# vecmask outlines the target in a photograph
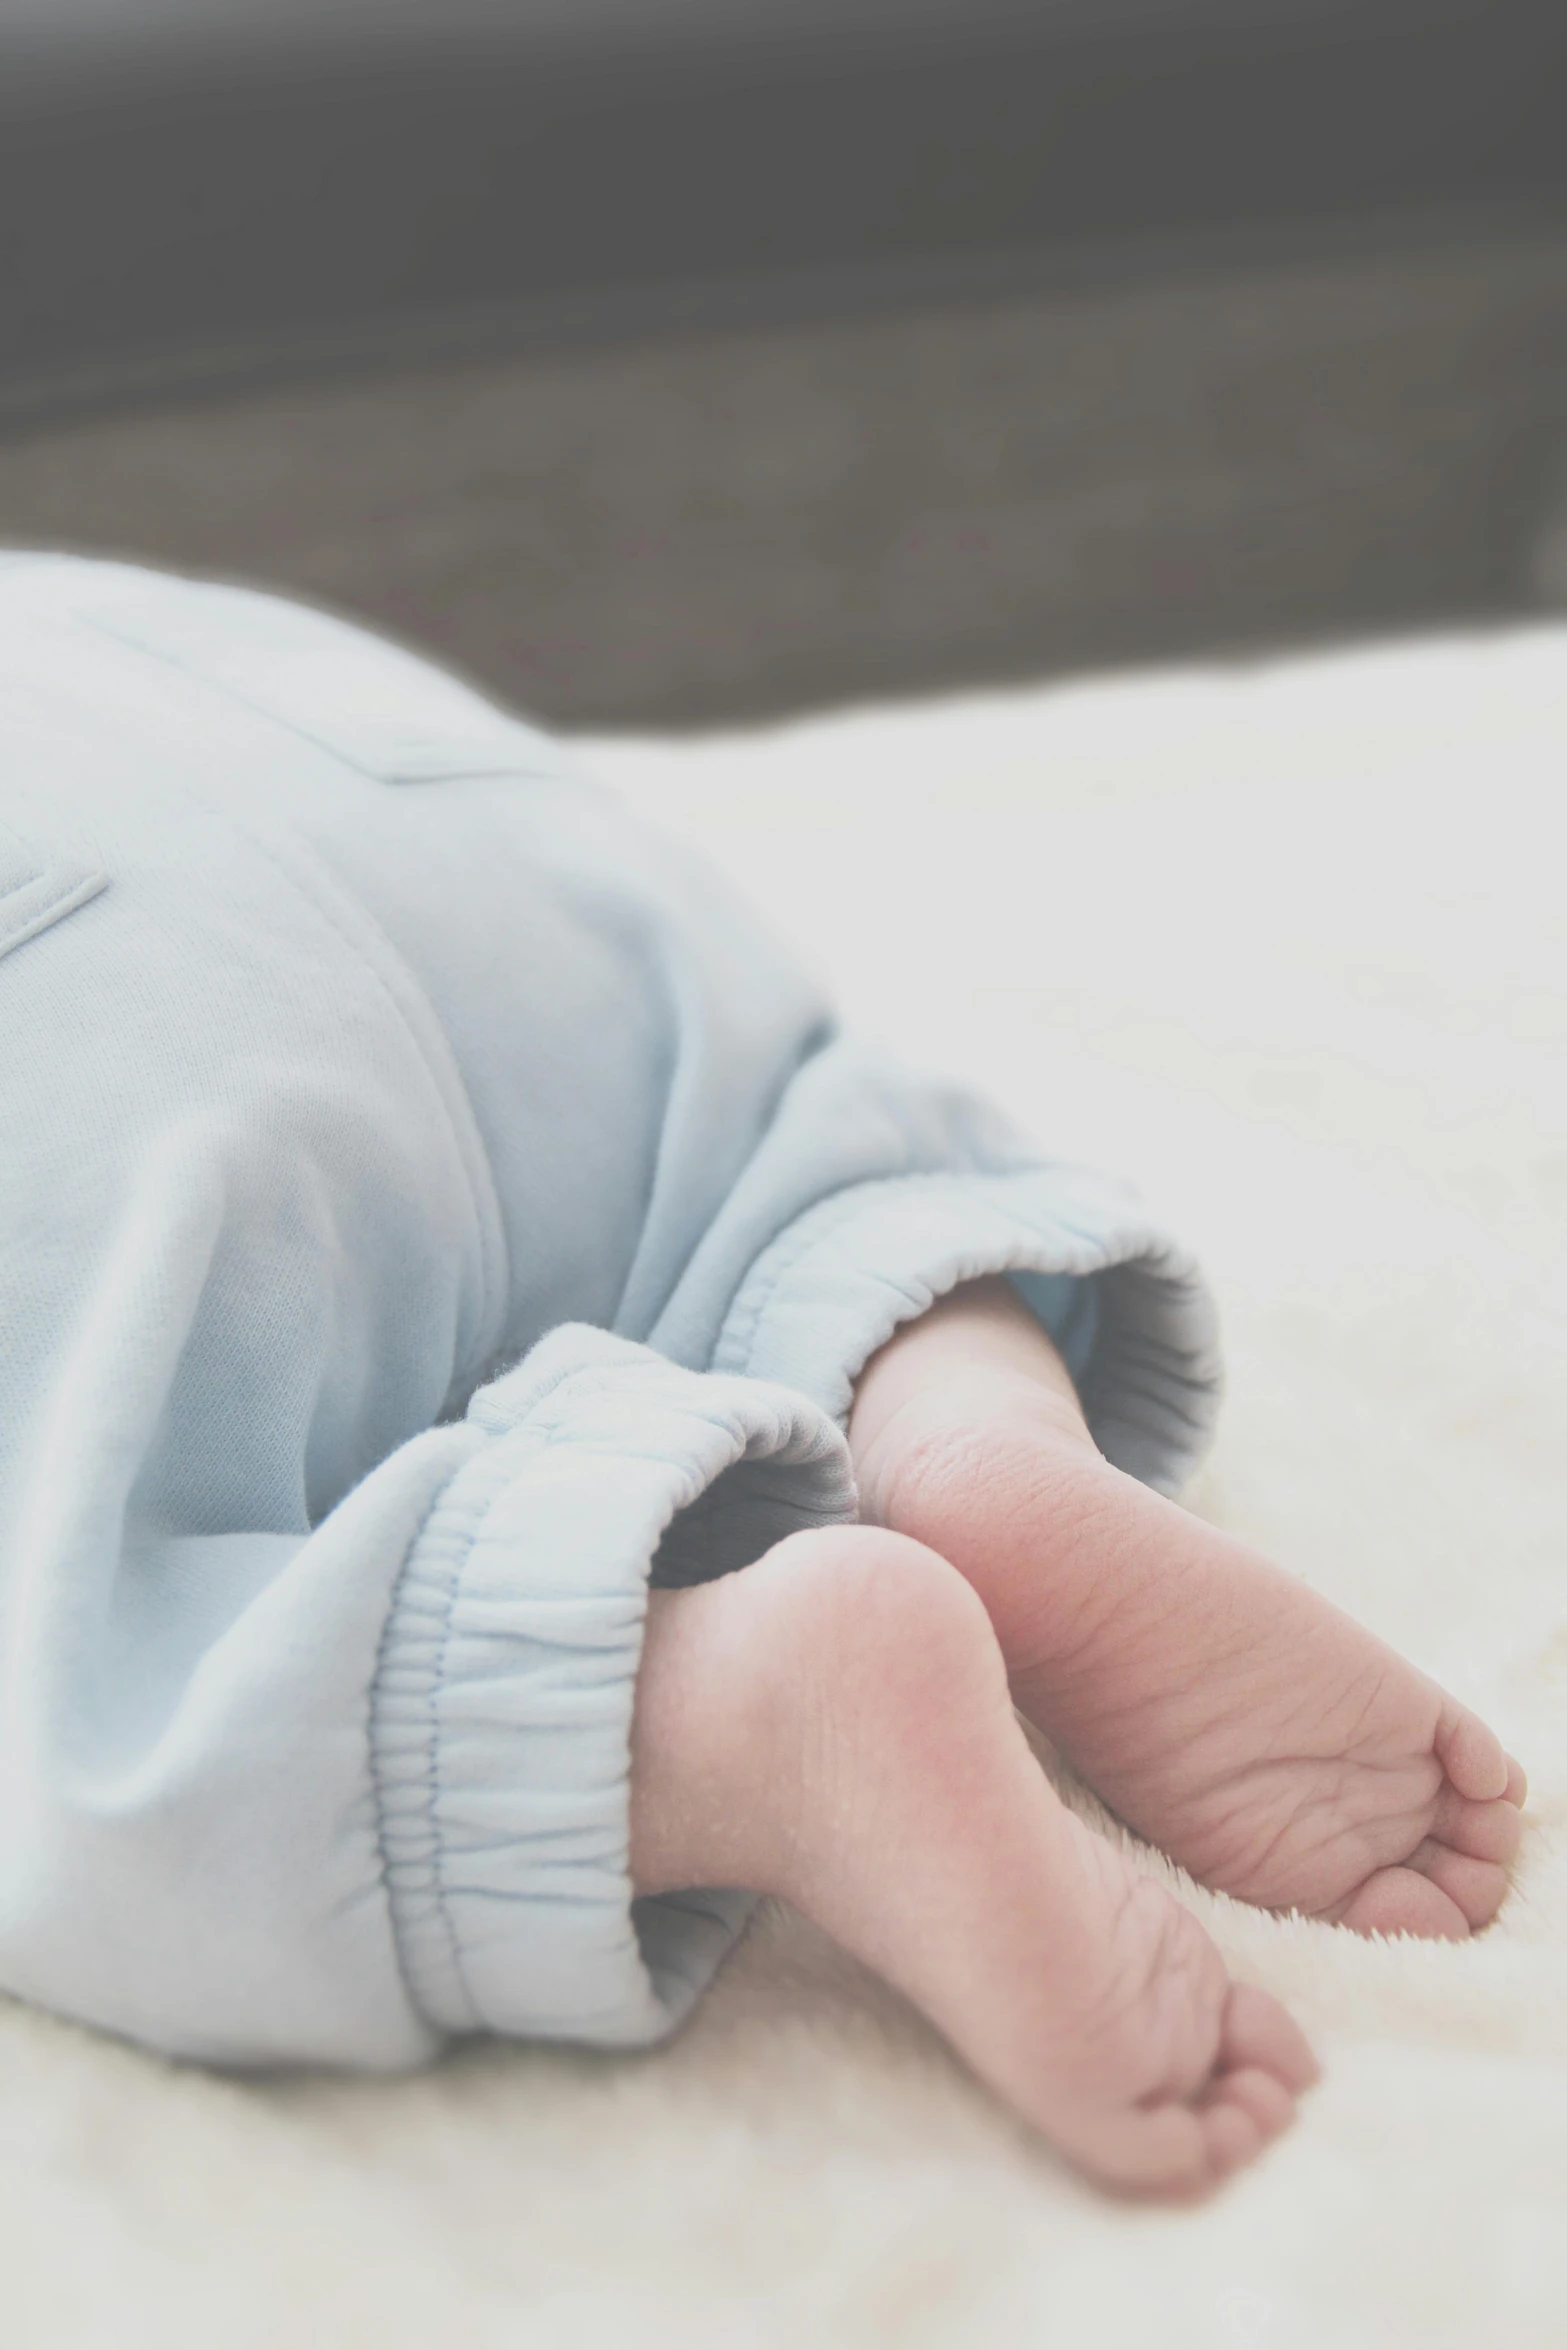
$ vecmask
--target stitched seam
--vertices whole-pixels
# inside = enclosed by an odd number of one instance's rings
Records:
[[[794,1247],[786,1247],[784,1234],[775,1238],[761,1260],[776,1259],[757,1288],[757,1266],[733,1301],[715,1352],[715,1361],[725,1356],[725,1341],[736,1322],[748,1317],[745,1336],[734,1341],[741,1346],[739,1370],[750,1376],[761,1324],[782,1282],[843,1226],[857,1216],[868,1195],[878,1194],[898,1183],[925,1181],[925,1177],[912,1176],[873,1179],[817,1202],[805,1211],[794,1226]]]
[[[1025,1234],[1043,1235],[1041,1226],[1008,1198],[984,1197],[995,1184],[1011,1184],[1020,1175],[1047,1175],[1049,1170],[1039,1168],[959,1174],[949,1170],[923,1170],[861,1184],[805,1211],[797,1226],[798,1245],[791,1249],[774,1242],[778,1257],[754,1292],[743,1287],[728,1315],[714,1361],[725,1362],[726,1340],[740,1346],[742,1369],[751,1374],[767,1315],[783,1282],[840,1239],[844,1230],[890,1191],[911,1187],[955,1191],[980,1187],[985,1206]],[[1210,1425],[1215,1389],[1184,1363],[1171,1341],[1146,1334],[1139,1345],[1110,1345],[1106,1352],[1116,1356],[1115,1397],[1143,1410],[1135,1425],[1156,1441],[1169,1442],[1154,1423],[1160,1416],[1200,1439]],[[1176,1293],[1192,1290],[1196,1268],[1162,1237],[1130,1217],[1111,1233],[1089,1233],[1070,1213],[1051,1214],[1058,1234],[1089,1249],[1098,1261],[1090,1270],[1138,1269],[1155,1288]],[[1106,1361],[1095,1376],[1086,1377],[1079,1389],[1086,1409],[1101,1410],[1110,1402]],[[1152,1370],[1162,1381],[1165,1365],[1147,1360],[1149,1354],[1169,1356],[1170,1383],[1189,1393],[1198,1408],[1188,1410],[1183,1395],[1146,1387],[1138,1372]],[[1014,1262],[1004,1266],[984,1249],[996,1270],[1019,1270],[1027,1255],[1008,1251]],[[887,1287],[909,1296],[906,1283],[885,1272],[875,1275]],[[743,1337],[731,1336],[741,1317],[748,1317]]]
[[[411,2004],[424,2021],[429,2021],[409,1973],[397,1917],[398,1905],[392,1882],[392,1863],[387,1847],[388,1804],[379,1730],[380,1700],[401,1604],[403,1589],[414,1552],[465,1470],[474,1464],[471,1458],[458,1464],[437,1490],[399,1570],[384,1622],[368,1693],[367,1743],[376,1816],[376,1839],[382,1889],[386,1899],[394,1953],[400,1977]],[[431,1871],[436,1891],[436,1905],[449,1939],[452,1967],[472,2007],[471,1997],[457,1955],[438,1865],[439,1835],[435,1814],[437,1745],[435,1703],[442,1681],[439,1668],[432,1675],[428,1708],[431,1744],[431,1794],[426,1810],[430,1825],[432,1857]],[[450,1577],[439,1664],[443,1664],[450,1642],[458,1574]]]
[[[0,953],[26,943],[57,919],[98,895],[108,885],[108,875],[101,869],[67,870],[52,894],[15,908],[12,901],[36,890],[38,883],[47,878],[47,868],[15,884],[0,897]]]
[[[440,1808],[447,1785],[442,1775],[439,1701],[445,1687],[465,1569],[496,1501],[526,1465],[569,1437],[562,1390],[572,1386],[594,1394],[634,1391],[661,1370],[689,1379],[674,1366],[587,1366],[564,1370],[490,1449],[461,1463],[440,1486],[429,1507],[420,1536],[429,1529],[465,1472],[483,1467],[498,1471],[493,1449],[524,1430],[539,1440],[524,1461],[492,1488],[447,1579],[439,1640],[425,1706],[429,1753],[425,1815],[429,1830],[434,1907],[444,1935],[449,1966],[476,2028],[485,2021],[467,1975],[446,1882]],[[393,1939],[400,1974],[416,2011],[425,2012],[406,1967],[395,1915],[385,1837],[386,1812],[381,1774],[374,1766],[379,1747],[373,1731],[377,1696],[408,1565],[407,1560],[388,1613],[370,1693],[372,1778],[377,1800],[377,1842],[383,1886],[394,1921]],[[684,1406],[692,1419],[741,1442],[741,1459],[748,1431],[692,1403]],[[584,1457],[603,1457],[603,1448],[582,1446]],[[417,1535],[408,1555],[410,1562],[421,1537]],[[555,1409],[538,1410],[548,1397]],[[624,1448],[615,1447],[614,1457],[626,1457]],[[668,1460],[668,1454],[636,1456]]]
[[[726,1334],[739,1317],[749,1315],[749,1327],[743,1343],[742,1366],[749,1374],[766,1314],[783,1282],[889,1192],[955,1190],[958,1186],[1012,1181],[1016,1174],[1044,1170],[1009,1170],[999,1175],[980,1170],[959,1176],[950,1170],[912,1170],[907,1173],[873,1179],[852,1186],[805,1210],[795,1226],[796,1247],[785,1250],[781,1234],[764,1253],[763,1262],[778,1253],[759,1291],[749,1281],[738,1294],[724,1325]]]
[[[433,1872],[437,1907],[447,1939],[451,1965],[474,2023],[482,2027],[484,2019],[467,1975],[460,1941],[450,1907],[444,1865],[444,1845],[439,1826],[439,1809],[444,1789],[440,1763],[441,1749],[438,1720],[438,1701],[445,1684],[463,1572],[503,1485],[491,1494],[451,1579],[437,1667],[432,1683],[429,1705],[431,1746],[430,1773],[430,1811],[434,1837]],[[536,1429],[541,1441],[531,1458],[538,1459],[560,1440],[564,1433],[564,1422],[558,1412]],[[517,1424],[534,1432],[531,1412]],[[600,1391],[606,1382],[593,1382]]]
[[[321,896],[318,876],[311,887],[249,823],[227,806],[204,799],[178,776],[167,779],[186,801],[210,821],[224,824],[258,850],[373,979],[409,1040],[438,1097],[469,1184],[479,1236],[484,1279],[493,1293],[481,1318],[487,1331],[491,1319],[503,1319],[510,1283],[504,1227],[494,1177],[462,1073],[442,1027],[412,971],[369,910],[354,897],[355,910],[423,1007],[430,1027],[442,1040],[451,1084],[466,1107],[474,1141],[471,1151],[451,1113],[445,1087],[429,1052],[383,972]],[[116,629],[93,611],[70,605],[67,620],[95,631],[131,655],[161,664],[212,697],[269,717],[208,673]],[[282,730],[311,745],[362,782],[367,770],[279,719]],[[493,1214],[487,1217],[472,1162],[475,1155],[483,1169]],[[476,1359],[482,1367],[489,1350],[480,1346]],[[302,842],[294,845],[302,857],[308,854]]]
[[[462,1366],[459,1381],[489,1357],[491,1321],[502,1320],[511,1282],[504,1227],[494,1176],[462,1073],[434,1010],[412,973],[374,917],[355,900],[355,912],[372,931],[404,982],[421,1002],[431,1029],[442,1039],[449,1081],[466,1108],[473,1139],[471,1146],[451,1112],[446,1090],[426,1045],[386,976],[360,942],[349,935],[338,915],[276,850],[226,809],[219,813],[258,848],[302,900],[309,904],[371,978],[390,1007],[419,1060],[440,1103],[468,1184],[479,1240],[482,1276],[487,1290],[473,1362]],[[490,1198],[482,1199],[473,1159],[482,1167]],[[296,853],[307,855],[301,843]]]
[[[481,2021],[466,1970],[448,1896],[443,1859],[441,1813],[444,1791],[439,1705],[446,1683],[458,1600],[464,1570],[485,1520],[480,1516],[449,1578],[441,1635],[427,1701],[429,1745],[429,1790],[428,1809],[432,1838],[432,1872],[436,1909],[446,1938],[449,1963],[472,2021]]]
[[[755,1279],[742,1286],[725,1320],[726,1336],[743,1316],[749,1319],[741,1359],[747,1373],[753,1363],[761,1326],[782,1282],[841,1234],[843,1228],[887,1193],[912,1188],[938,1192],[1013,1183],[1021,1175],[1048,1175],[1045,1168],[1022,1168],[995,1172],[980,1170],[960,1174],[950,1170],[919,1170],[860,1183],[805,1210],[795,1226],[796,1247],[786,1250],[782,1234],[764,1253],[763,1261],[775,1257],[760,1288],[752,1287]],[[1052,1217],[1059,1232],[1093,1250],[1102,1261],[1106,1236],[1086,1231],[1064,1213]],[[985,1198],[984,1205],[1028,1231],[1039,1232],[1039,1225],[1006,1200]],[[1155,1253],[1151,1237],[1144,1228],[1116,1235],[1152,1259]],[[717,1355],[725,1351],[722,1337]],[[1160,1250],[1161,1259],[1171,1252]]]
[[[450,1084],[464,1103],[475,1140],[471,1149],[452,1114],[447,1090],[424,1042],[386,976],[360,942],[348,934],[336,912],[266,839],[229,807],[206,800],[178,776],[165,779],[206,820],[226,827],[253,847],[324,924],[372,980],[413,1049],[438,1100],[466,1178],[479,1237],[482,1277],[489,1292],[481,1316],[481,1342],[474,1352],[481,1366],[490,1351],[485,1343],[491,1321],[502,1319],[511,1281],[504,1229],[494,1177],[461,1070],[422,988],[375,918],[354,899],[355,909],[424,1008],[431,1028],[443,1040]],[[172,664],[183,677],[220,695],[223,691],[194,671]],[[492,1213],[487,1213],[473,1165],[475,1155],[484,1170]],[[131,652],[144,650],[104,631]],[[465,1365],[461,1378],[474,1366]]]

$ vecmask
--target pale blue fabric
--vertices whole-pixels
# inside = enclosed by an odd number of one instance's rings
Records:
[[[962,1278],[1003,1270],[1061,1333],[1106,1452],[1158,1486],[1176,1485],[1206,1440],[1217,1389],[1211,1312],[1192,1265],[1116,1184],[1044,1159],[983,1105],[864,1053],[748,907],[575,773],[562,750],[443,674],[342,624],[266,597],[61,557],[0,562],[0,1977],[11,1990],[165,2049],[218,2061],[402,2065],[460,2032],[495,2029],[627,2046],[665,2031],[705,1983],[745,1908],[734,1893],[630,1902],[626,1756],[647,1584],[739,1569],[790,1528],[846,1520],[855,1506],[841,1424],[857,1369],[898,1324]]]

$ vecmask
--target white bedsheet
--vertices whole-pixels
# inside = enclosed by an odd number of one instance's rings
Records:
[[[469,2350],[884,2350],[1559,2350],[1567,2329],[1567,631],[1537,630],[848,715],[750,737],[590,746],[600,771],[703,842],[829,968],[851,1012],[908,1050],[983,1080],[1056,1149],[1135,1173],[1203,1252],[1225,1308],[1233,1389],[1219,1448],[1191,1503],[1264,1544],[1484,1708],[1531,1770],[1530,1826],[1515,1891],[1494,1930],[1469,1947],[1368,1943],[1187,1891],[1241,1971],[1291,1999],[1329,2065],[1297,2132],[1255,2172],[1199,2213],[1140,2212],[1100,2200],[1008,2121],[897,2001],[781,1912],[765,1917],[683,2039],[657,2056],[620,2062],[486,2046],[407,2082],[238,2083],[174,2070],[19,2008],[0,2005],[0,2335],[9,2350],[423,2350],[452,2341]]]

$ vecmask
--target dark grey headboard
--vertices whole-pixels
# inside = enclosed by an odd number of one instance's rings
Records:
[[[1130,257],[1225,238],[1259,249],[1388,213],[1549,209],[1567,200],[1567,9],[1560,0],[0,0],[0,415],[19,420],[205,382],[261,379],[336,363],[589,335],[678,318],[782,317],[1025,271],[1112,272]]]

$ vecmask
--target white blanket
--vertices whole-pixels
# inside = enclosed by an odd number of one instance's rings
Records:
[[[1484,1709],[1531,1770],[1530,1826],[1515,1890],[1494,1930],[1467,1947],[1370,1943],[1184,1890],[1244,1974],[1291,2000],[1329,2068],[1298,2129],[1262,2166],[1201,2212],[1143,2212],[1102,2201],[1010,2122],[896,1999],[782,1913],[765,1917],[679,2043],[629,2062],[479,2046],[417,2080],[238,2083],[181,2071],[0,2003],[0,2336],[9,2350],[512,2350],[970,2350],[1558,2350],[1567,2336],[1567,1139],[1567,633],[1546,629],[1237,669],[1148,677],[823,720],[754,737],[589,746],[599,771],[705,844],[827,968],[857,1022],[986,1084],[1055,1150],[1133,1172],[1205,1256],[1225,1312],[1233,1398],[1193,1506],[1258,1540]]]

